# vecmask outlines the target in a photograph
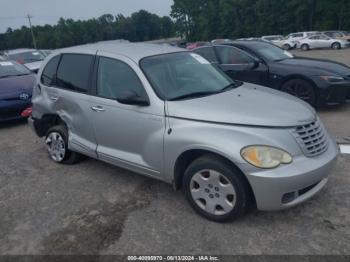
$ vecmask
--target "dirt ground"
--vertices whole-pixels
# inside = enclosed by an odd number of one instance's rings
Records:
[[[1,124],[0,132],[0,254],[186,254],[311,254],[315,255],[334,254],[350,255],[350,155],[342,155],[336,167],[331,174],[329,183],[323,191],[311,200],[295,208],[280,212],[263,212],[253,211],[234,223],[219,224],[208,221],[194,213],[185,200],[181,192],[174,192],[171,186],[88,158],[75,166],[65,166],[54,164],[48,157],[42,140],[36,137],[24,121]],[[320,111],[320,116],[331,133],[341,142],[350,136],[350,102],[346,105],[328,108]],[[300,55],[321,58],[333,59],[350,65],[350,49],[337,51],[324,51],[296,52]]]

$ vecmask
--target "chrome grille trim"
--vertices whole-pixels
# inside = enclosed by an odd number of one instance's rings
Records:
[[[328,137],[324,127],[319,119],[308,124],[296,127],[294,131],[292,132],[303,152],[307,157],[314,157],[319,155],[323,153],[328,149],[329,143]]]

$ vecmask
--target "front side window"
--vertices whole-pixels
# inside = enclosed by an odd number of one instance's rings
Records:
[[[55,56],[57,57],[52,58],[46,65],[42,73],[41,78],[41,83],[47,86],[50,86],[54,84],[54,82],[56,75],[57,68],[60,58],[60,56]]]
[[[109,58],[101,57],[99,60],[98,72],[97,83],[97,95],[101,97],[112,99],[117,99],[120,94],[126,91],[132,91],[139,96],[144,96],[145,92],[142,84],[138,77],[132,68],[123,62],[118,60]]]
[[[222,92],[231,86],[239,85],[242,83],[235,83],[222,72],[217,69],[206,60],[198,54],[186,52],[179,52],[181,53],[166,54],[145,58],[139,63],[142,69],[158,95],[165,100],[178,100],[188,98],[193,98]]]
[[[216,47],[217,52],[222,64],[227,64],[231,65],[238,64],[248,64],[254,61],[253,60],[253,59],[243,52],[236,48],[231,47],[227,47],[219,46],[221,47]]]
[[[89,55],[71,54],[64,54],[59,65],[57,72],[57,86],[68,90],[86,93],[88,91],[89,79],[91,67],[93,56]]]
[[[194,50],[194,52],[200,55],[209,61],[209,62],[214,63],[218,63],[215,52],[213,48],[214,47],[204,47],[206,48],[201,48]]]
[[[0,61],[0,78],[5,78],[15,76],[27,75],[31,73],[27,68],[21,65],[11,61]]]

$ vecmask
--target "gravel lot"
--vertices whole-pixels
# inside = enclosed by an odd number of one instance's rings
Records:
[[[181,192],[173,192],[171,186],[88,158],[75,166],[63,166],[52,163],[47,156],[42,140],[36,137],[24,121],[1,124],[0,129],[0,254],[203,254],[350,254],[350,155],[342,155],[325,190],[307,203],[287,211],[269,213],[254,211],[234,223],[220,224],[210,222],[196,215],[188,205]],[[332,134],[340,141],[350,136],[350,103],[344,105],[321,110],[319,114]],[[299,55],[321,58],[332,58],[350,65],[350,49],[337,51],[312,51],[303,53],[295,52]]]

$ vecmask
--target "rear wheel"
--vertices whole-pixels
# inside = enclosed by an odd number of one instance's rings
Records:
[[[316,95],[314,87],[308,81],[301,79],[293,79],[286,82],[282,85],[281,91],[288,93],[301,99],[313,106],[316,106]]]
[[[248,202],[249,191],[247,188],[247,184],[243,178],[243,174],[238,169],[234,168],[218,157],[212,156],[204,156],[194,161],[187,169],[183,178],[183,189],[187,199],[196,212],[210,220],[218,222],[222,222],[231,221],[245,213]]]
[[[57,163],[68,164],[72,164],[76,163],[79,159],[79,154],[72,151],[68,149],[68,131],[66,127],[62,125],[58,125],[50,128],[47,133],[45,141],[47,148],[49,154],[52,160]]]
[[[303,51],[307,51],[310,50],[310,46],[307,44],[303,44],[302,43],[301,48]]]
[[[333,48],[331,49],[337,49],[335,50],[341,49],[341,44],[337,42],[335,43],[333,43],[331,47]]]
[[[292,47],[288,44],[284,44],[283,47],[284,50],[290,50],[291,48]]]

